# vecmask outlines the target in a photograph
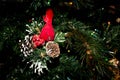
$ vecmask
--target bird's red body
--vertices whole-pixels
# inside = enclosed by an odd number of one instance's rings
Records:
[[[53,41],[54,39],[54,35],[55,35],[53,26],[51,25],[53,24],[45,24],[41,31],[40,36],[40,38],[45,40],[46,41]]]
[[[45,21],[45,24],[41,31],[40,36],[40,38],[46,40],[44,41],[49,41],[54,40],[54,36],[55,34],[54,29],[52,23],[53,16],[53,12],[52,9],[47,9],[46,14],[47,15],[43,16],[43,20]]]

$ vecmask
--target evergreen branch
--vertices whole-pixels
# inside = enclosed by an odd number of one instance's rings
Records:
[[[111,73],[109,76],[108,73],[109,69],[108,67],[112,66],[108,63],[109,62],[104,60],[109,57],[107,56],[108,55],[110,54],[105,55],[105,52],[103,51],[107,50],[103,47],[106,46],[102,44],[104,43],[100,42],[101,38],[100,40],[96,39],[90,34],[89,33],[90,30],[88,30],[84,31],[77,28],[71,28],[71,30],[69,31],[72,31],[68,33],[71,33],[67,35],[69,35],[69,37],[67,37],[69,41],[71,44],[68,43],[69,47],[71,51],[71,54],[74,54],[74,56],[76,55],[81,65],[81,68],[85,66],[86,66],[86,70],[87,68],[94,69],[95,69],[95,73],[98,73],[99,75],[100,76],[96,76],[96,78],[101,76],[102,77],[108,76],[106,77],[110,78],[111,77],[110,75],[112,75],[112,72]],[[100,38],[99,36],[96,38]],[[93,69],[92,72],[94,73]],[[89,70],[87,71],[92,71],[90,70]],[[74,52],[75,51],[77,52]]]

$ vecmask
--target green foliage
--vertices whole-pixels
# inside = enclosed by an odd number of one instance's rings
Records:
[[[65,40],[65,34],[61,32],[56,32],[55,38],[55,42],[64,42]]]
[[[100,36],[96,37],[101,39],[99,40],[95,38],[94,37],[94,36],[89,33],[93,31],[88,30],[80,29],[81,26],[78,27],[80,28],[74,27],[76,26],[72,26],[69,28],[70,27],[66,28],[69,30],[67,41],[67,49],[71,51],[72,52],[68,53],[74,56],[77,56],[78,61],[79,59],[81,70],[80,68],[80,72],[82,70],[87,70],[87,72],[86,73],[84,72],[85,74],[89,74],[87,76],[81,75],[80,77],[83,79],[88,76],[88,79],[94,78],[90,76],[94,75],[96,76],[95,77],[95,79],[99,80],[105,77],[108,78],[110,78],[112,74],[113,73],[109,70],[109,68],[107,67],[111,66],[108,61],[105,60],[109,58],[108,55],[110,55],[108,52],[106,55],[105,51],[108,50],[103,46],[105,46],[103,42],[100,41],[103,40],[99,37]],[[111,74],[110,73],[109,75],[110,71],[112,73]],[[96,73],[99,75],[95,75]]]
[[[103,33],[103,39],[106,43],[107,44],[109,45],[109,49],[118,48],[119,48],[119,44],[120,40],[119,41],[120,32],[119,34],[120,28],[120,26],[119,25],[115,26],[110,25],[106,25],[105,27],[104,25],[105,29]]]

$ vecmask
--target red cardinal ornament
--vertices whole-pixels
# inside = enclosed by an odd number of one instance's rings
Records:
[[[44,19],[45,24],[42,29],[39,35],[36,34],[35,36],[34,34],[32,38],[33,46],[35,49],[36,47],[44,45],[45,42],[49,41],[53,41],[54,39],[55,34],[54,29],[52,23],[53,16],[53,12],[52,9],[47,9],[46,14],[47,15],[43,16],[43,21]]]
[[[40,34],[40,38],[46,41],[53,41],[54,39],[55,34],[54,29],[52,23],[53,16],[53,12],[52,9],[47,9],[46,14],[47,15],[43,16],[43,21],[44,19],[45,24],[42,29]]]

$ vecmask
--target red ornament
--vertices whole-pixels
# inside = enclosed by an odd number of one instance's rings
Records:
[[[35,34],[37,35],[33,35],[32,39],[34,49],[35,48],[44,44],[45,41],[42,39],[40,39],[39,35]]]
[[[35,48],[42,45],[46,42],[49,41],[53,41],[54,39],[55,34],[54,29],[52,23],[53,16],[53,12],[52,9],[47,9],[46,14],[47,15],[43,16],[43,20],[44,20],[46,24],[44,25],[39,35],[35,34],[37,35],[33,35],[32,40],[34,48]]]
[[[52,23],[53,16],[53,12],[52,9],[47,9],[46,14],[47,15],[43,16],[43,19],[46,23],[43,27],[40,34],[40,38],[45,40],[46,41],[53,41],[54,39],[55,34],[54,29]]]

